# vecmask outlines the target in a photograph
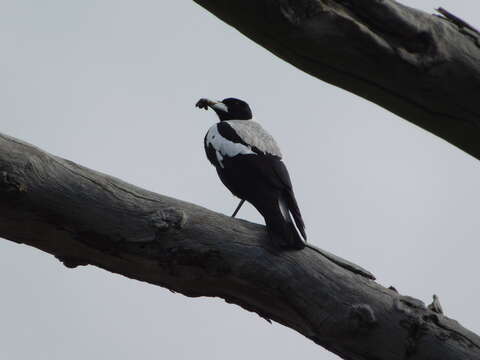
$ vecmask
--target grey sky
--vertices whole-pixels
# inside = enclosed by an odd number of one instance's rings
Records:
[[[477,281],[480,225],[478,218],[480,162],[430,134],[360,98],[315,79],[281,61],[190,1],[114,0],[93,1],[19,0],[0,2],[0,99],[1,132],[32,143],[47,151],[159,193],[182,199],[230,214],[238,203],[222,185],[203,153],[203,135],[215,120],[214,114],[193,108],[199,97],[238,97],[250,102],[256,119],[275,136],[285,156],[312,243],[360,264],[376,274],[380,283],[430,303],[432,293],[437,293],[447,314],[472,330],[480,333],[480,316],[476,310],[480,291]],[[27,247],[0,240],[0,340],[0,359],[18,360],[95,359],[245,359],[337,359],[294,331],[276,324],[270,325],[255,315],[216,299],[192,299],[91,267],[67,270],[54,257]],[[430,12],[440,5],[480,27],[480,3],[469,0],[406,0],[402,2]],[[251,206],[245,206],[238,216],[257,222],[263,221]]]

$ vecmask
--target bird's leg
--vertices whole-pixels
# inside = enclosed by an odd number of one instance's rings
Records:
[[[237,207],[234,212],[232,216],[230,217],[234,218],[235,218],[235,217],[245,201],[246,200],[242,199]]]

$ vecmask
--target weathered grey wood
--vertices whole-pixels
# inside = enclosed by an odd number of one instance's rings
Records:
[[[475,157],[480,158],[480,111],[478,104],[480,89],[480,36],[473,27],[451,16],[447,19],[422,12],[402,5],[392,0],[227,0],[193,0],[268,50],[300,69],[318,78],[356,94],[381,106],[448,141]]]
[[[282,252],[272,247],[263,226],[225,216],[195,205],[150,192],[43,152],[35,147],[6,136],[0,136],[0,236],[13,241],[30,245],[54,255],[69,267],[91,264],[128,277],[158,285],[189,296],[216,296],[291,328],[346,359],[480,359],[480,338],[449,318],[428,309],[421,301],[401,295],[374,282],[364,270],[322,250],[310,248],[299,251]]]

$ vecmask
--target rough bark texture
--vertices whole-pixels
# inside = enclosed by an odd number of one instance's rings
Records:
[[[91,264],[128,277],[158,285],[189,296],[216,296],[291,328],[346,359],[480,359],[480,338],[449,318],[429,309],[420,301],[400,294],[375,283],[369,273],[355,265],[311,247],[300,251],[280,251],[271,246],[263,226],[228,217],[188,203],[150,192],[51,155],[13,138],[0,135],[0,237],[30,245],[54,255],[68,267]]]
[[[387,109],[409,121],[441,137],[475,157],[480,159],[480,111],[477,103],[480,92],[480,34],[472,27],[447,12],[442,12],[446,17],[434,16],[402,5],[390,0],[193,0],[273,53],[311,75],[361,96]]]

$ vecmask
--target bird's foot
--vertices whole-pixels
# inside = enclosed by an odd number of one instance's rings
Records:
[[[245,201],[246,200],[242,199],[237,207],[234,212],[232,216],[230,217],[234,218],[235,218],[235,217]]]

